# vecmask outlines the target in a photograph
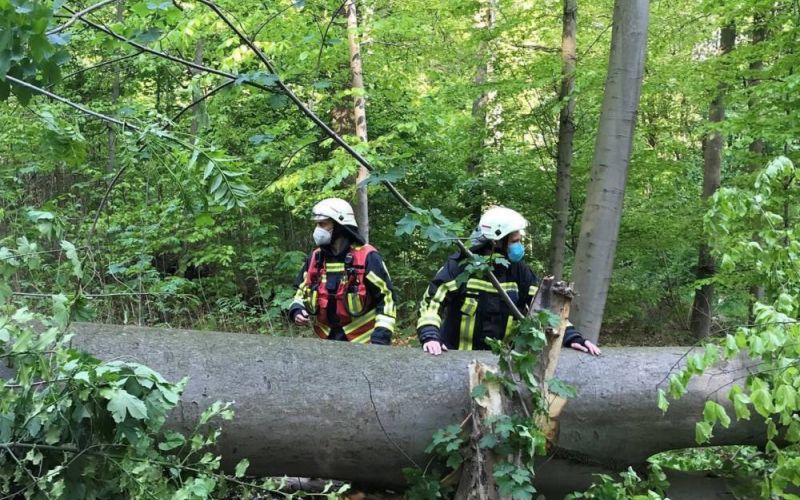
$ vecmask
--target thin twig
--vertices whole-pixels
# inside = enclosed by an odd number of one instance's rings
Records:
[[[83,16],[119,0],[103,0],[103,1],[88,7],[80,11],[76,12],[71,16],[67,22],[51,30],[46,33],[48,36],[62,32],[73,24]]]
[[[84,68],[75,71],[62,77],[61,81],[74,77],[84,72],[103,67],[109,65],[117,63],[140,55],[144,52],[140,50],[139,51],[112,59]],[[50,88],[54,85],[52,84],[45,88]]]
[[[235,83],[235,80],[231,80],[229,79],[197,99],[182,109],[173,119],[173,121],[179,120],[183,114],[202,102],[215,94],[225,88]]]

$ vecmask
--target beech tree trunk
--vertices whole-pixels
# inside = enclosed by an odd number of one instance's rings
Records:
[[[353,115],[356,135],[362,143],[368,141],[365,105],[365,92],[363,80],[363,74],[360,43],[360,37],[358,33],[358,22],[356,4],[356,0],[348,0],[347,7],[347,21],[350,62],[352,77],[352,88],[354,92],[354,100]],[[367,187],[359,184],[368,177],[369,173],[364,166],[359,166],[357,177],[357,202],[355,210],[359,231],[366,241],[369,242],[369,207]]]
[[[217,400],[234,401],[235,419],[224,424],[219,451],[226,467],[233,467],[242,457],[250,459],[249,473],[256,475],[283,475],[342,479],[383,486],[403,486],[402,468],[413,465],[406,455],[424,468],[427,458],[424,452],[435,430],[462,421],[470,407],[468,364],[474,359],[492,364],[495,359],[489,352],[452,351],[437,357],[425,355],[418,349],[361,345],[322,340],[78,323],[73,346],[107,360],[120,359],[147,364],[170,380],[190,377],[181,401],[170,417],[170,425],[180,429],[191,429],[202,410]],[[708,398],[730,408],[725,388],[754,368],[745,358],[711,371],[689,384],[687,396],[673,403],[664,417],[656,405],[656,387],[674,366],[680,366],[687,348],[666,347],[662,348],[606,348],[602,357],[596,358],[564,349],[555,377],[577,387],[578,397],[569,401],[559,417],[556,457],[565,461],[549,460],[548,467],[574,468],[575,475],[595,464],[612,470],[640,464],[659,451],[694,446],[695,425]],[[758,443],[765,437],[757,418],[747,422],[734,422],[729,429],[715,429],[713,444]],[[549,474],[536,474],[544,482]]]
[[[611,276],[621,217],[628,167],[631,154],[640,95],[646,49],[649,9],[649,0],[616,0],[614,9],[611,45],[605,90],[591,170],[591,179],[583,212],[573,274],[578,295],[574,301],[572,321],[585,338],[596,342],[599,336]]]
[[[713,195],[720,186],[721,176],[722,153],[724,141],[721,133],[717,130],[713,130],[705,138],[703,142],[704,166],[703,196],[704,201]],[[714,284],[702,284],[695,292],[690,321],[690,328],[696,338],[701,339],[709,337],[712,323],[714,292]],[[716,270],[716,264],[707,245],[704,241],[700,246],[697,274],[697,280],[711,279]],[[709,116],[709,123],[719,123],[723,121],[725,116],[725,87],[720,83],[717,94],[710,105]],[[720,52],[723,57],[733,50],[735,42],[736,30],[732,23],[720,29]]]
[[[576,62],[576,34],[577,0],[563,0],[562,63],[562,78],[559,99],[561,106],[559,118],[559,130],[555,211],[552,229],[550,255],[550,272],[556,280],[561,280],[563,275],[567,228],[569,221],[571,190],[571,166],[573,151],[573,139],[575,128],[573,117],[575,106],[575,99],[572,93],[574,89]]]

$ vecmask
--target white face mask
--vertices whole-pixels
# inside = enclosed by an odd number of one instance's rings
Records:
[[[332,236],[332,232],[326,230],[321,227],[316,227],[313,233],[313,238],[316,245],[319,246],[327,245],[331,243]]]

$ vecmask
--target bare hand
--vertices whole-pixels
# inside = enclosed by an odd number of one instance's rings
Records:
[[[591,355],[598,356],[602,354],[602,352],[595,344],[588,340],[584,340],[584,346],[577,342],[570,343],[571,348],[576,350],[591,354]]]
[[[305,310],[301,310],[296,314],[294,319],[294,323],[299,326],[305,326],[309,324],[310,320],[309,313]]]
[[[440,342],[436,340],[426,342],[423,346],[423,351],[431,354],[436,356],[448,351],[448,350],[445,344]]]

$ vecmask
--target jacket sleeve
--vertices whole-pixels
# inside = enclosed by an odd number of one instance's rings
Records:
[[[371,336],[371,344],[389,345],[395,328],[396,320],[396,311],[397,297],[388,271],[384,261],[378,252],[371,252],[367,258],[365,272],[366,287],[375,304],[376,318],[375,328]]]
[[[306,257],[304,264],[295,278],[294,285],[296,290],[293,300],[290,305],[287,314],[290,321],[294,321],[296,315],[301,311],[308,310],[307,302],[309,298],[310,292],[309,288],[306,284],[306,280],[312,254]]]
[[[419,339],[422,344],[435,340],[441,342],[440,329],[442,324],[444,307],[452,300],[454,293],[459,287],[456,279],[461,271],[456,260],[451,258],[446,263],[436,274],[425,293],[420,304],[420,317],[417,323],[417,331]]]

